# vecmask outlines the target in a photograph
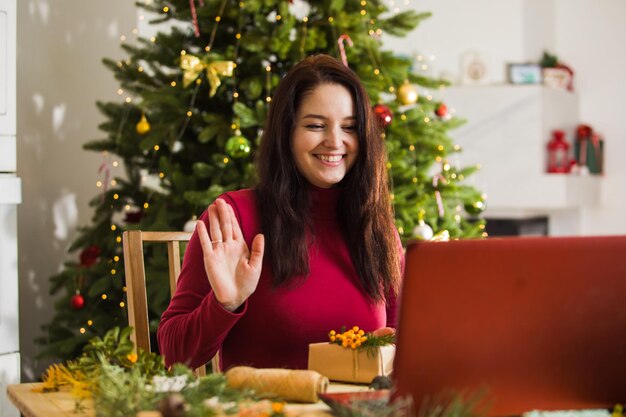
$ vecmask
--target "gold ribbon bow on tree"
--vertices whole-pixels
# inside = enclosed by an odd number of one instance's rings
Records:
[[[182,55],[180,67],[183,71],[183,86],[186,88],[198,78],[203,71],[206,71],[206,75],[210,86],[209,96],[212,97],[216,94],[217,90],[221,83],[220,77],[231,77],[236,64],[232,61],[216,61],[208,63],[203,62],[200,58],[192,55]]]

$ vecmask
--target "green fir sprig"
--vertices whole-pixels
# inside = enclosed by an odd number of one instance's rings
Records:
[[[155,375],[160,375],[165,374],[166,370],[162,357],[155,353],[151,352],[147,352],[140,349],[135,353],[130,336],[132,328],[128,327],[121,329],[118,327],[114,327],[101,338],[97,337],[92,338],[84,348],[83,353],[77,360],[68,362],[68,368],[73,371],[83,373],[89,379],[96,379],[101,371],[103,362],[118,367],[123,370],[136,370],[147,378],[151,378]]]
[[[238,403],[247,397],[243,392],[229,388],[226,383],[226,379],[223,374],[211,374],[201,377],[196,377],[189,368],[181,365],[174,366],[168,374],[155,378],[148,378],[136,368],[127,371],[119,366],[102,361],[101,366],[101,374],[96,382],[97,389],[94,395],[94,404],[97,417],[123,417],[136,415],[138,411],[145,411],[158,410],[162,412],[169,407],[168,403],[178,401],[185,406],[185,416],[212,416],[218,414],[217,409],[227,414],[236,411]],[[208,398],[215,401],[207,402]]]
[[[170,396],[175,393],[189,410],[185,415],[190,416],[212,416],[217,414],[216,409],[227,414],[233,412],[242,400],[253,398],[253,393],[236,390],[228,387],[225,375],[216,373],[197,378],[188,367],[176,363],[169,371],[165,368],[163,358],[157,354],[140,350],[135,353],[130,338],[131,328],[120,329],[116,327],[107,332],[102,338],[93,337],[85,347],[80,357],[65,364],[55,364],[49,368],[39,391],[43,392],[54,391],[68,387],[76,401],[75,408],[77,412],[86,408],[83,400],[89,397],[93,398],[96,416],[119,417],[133,416],[139,411],[160,410],[171,400]]]

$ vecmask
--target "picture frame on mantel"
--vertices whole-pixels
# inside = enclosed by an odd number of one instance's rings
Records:
[[[507,74],[509,83],[517,85],[527,85],[540,84],[543,82],[542,73],[542,69],[540,65],[532,63],[509,63],[507,66]]]
[[[479,85],[486,84],[488,80],[488,71],[487,58],[483,53],[476,51],[467,51],[461,55],[460,64],[461,73],[460,80],[461,85]]]

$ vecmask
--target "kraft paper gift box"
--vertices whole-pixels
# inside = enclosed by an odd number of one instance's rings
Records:
[[[336,344],[326,343],[315,343],[309,345],[308,369],[316,371],[333,381],[364,383],[370,383],[377,375],[387,376],[391,374],[395,352],[395,345],[387,345],[383,346],[357,349],[346,348]]]

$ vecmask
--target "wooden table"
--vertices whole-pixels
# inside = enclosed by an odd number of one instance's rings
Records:
[[[33,392],[32,389],[41,385],[41,383],[25,383],[21,384],[8,385],[7,390],[7,394],[9,399],[18,409],[24,417],[64,417],[68,416],[77,417],[95,417],[95,412],[93,408],[93,403],[91,399],[81,401],[84,408],[83,412],[79,413],[74,412],[76,402],[70,392],[66,391],[53,392],[43,393]]]
[[[41,385],[41,383],[24,383],[20,384],[8,385],[7,390],[8,398],[18,409],[24,417],[95,417],[95,412],[92,400],[88,399],[81,402],[83,408],[79,413],[75,412],[76,401],[69,391],[64,391],[43,393],[33,392],[32,389]],[[330,410],[327,405],[320,401],[313,404],[288,404],[286,409],[298,413],[298,412],[327,415]],[[367,386],[335,383],[331,383],[327,392],[347,392],[364,391],[368,390]]]

